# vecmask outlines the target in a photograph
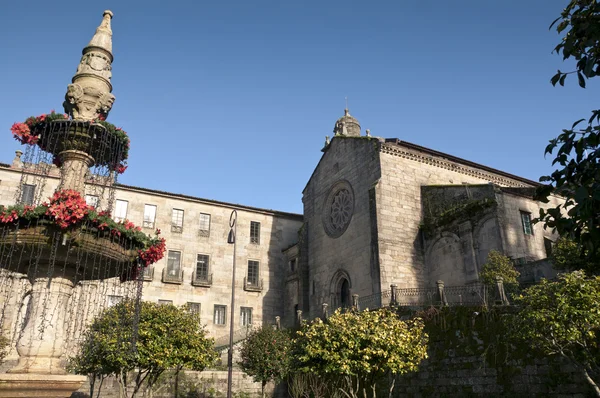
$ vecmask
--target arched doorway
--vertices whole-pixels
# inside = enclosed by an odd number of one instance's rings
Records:
[[[351,306],[350,298],[350,294],[349,283],[347,279],[343,278],[340,285],[338,294],[339,294],[340,301],[340,306],[343,308],[347,308]]]
[[[352,286],[350,277],[346,271],[342,269],[337,270],[331,279],[330,288],[331,306],[332,310],[342,307],[343,308],[348,308],[352,306],[351,297],[351,290]]]

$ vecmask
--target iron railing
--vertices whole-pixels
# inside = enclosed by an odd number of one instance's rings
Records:
[[[212,284],[213,279],[213,275],[211,274],[202,274],[198,275],[197,271],[194,271],[192,277],[192,285],[195,286],[206,287],[210,287]]]
[[[167,270],[167,268],[164,268],[162,274],[162,279],[163,283],[168,283],[181,284],[183,281],[183,270]]]

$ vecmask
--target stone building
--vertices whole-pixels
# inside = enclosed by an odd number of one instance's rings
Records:
[[[127,219],[143,227],[144,233],[151,234],[158,228],[167,241],[167,250],[163,259],[145,270],[142,294],[143,300],[180,305],[188,304],[199,313],[207,328],[214,337],[228,336],[229,331],[232,270],[233,264],[233,245],[227,243],[230,216],[233,210],[237,211],[236,282],[236,328],[268,322],[273,323],[276,315],[282,315],[284,277],[287,266],[283,250],[297,241],[297,233],[302,223],[302,215],[226,203],[125,185],[117,185],[114,195],[113,215],[114,219]],[[34,181],[22,176],[21,154],[19,150],[12,164],[0,164],[0,203],[9,205],[19,201],[27,203],[39,202],[52,195],[59,181],[58,171],[52,172],[43,187],[34,185]],[[126,293],[119,293],[118,281],[110,288],[88,283],[79,286],[80,294],[74,294],[72,300],[89,297],[91,292],[103,293],[103,302],[97,303],[98,308],[114,304]],[[95,193],[92,186],[87,186],[86,202],[94,204],[101,200]],[[4,325],[4,333],[14,334],[14,326]],[[73,333],[79,334],[81,325],[72,328]],[[97,312],[91,311],[87,318],[91,318]],[[14,198],[19,191],[21,198]]]
[[[327,141],[321,158],[303,191],[304,221],[298,245],[286,252],[301,253],[293,276],[287,276],[286,299],[284,312],[286,323],[293,322],[294,310],[298,308],[310,316],[320,316],[323,302],[333,308],[349,304],[353,293],[363,297],[380,295],[394,284],[401,288],[416,288],[434,286],[439,279],[450,285],[466,285],[478,282],[478,273],[490,250],[497,249],[514,259],[517,263],[532,262],[547,258],[550,243],[556,239],[552,232],[530,221],[537,215],[542,204],[533,200],[533,192],[538,183],[456,157],[396,139],[385,139],[361,134],[360,123],[345,110],[345,115],[336,122],[333,139]],[[538,270],[537,277],[547,275],[548,271]],[[554,198],[549,205],[555,205],[559,199]]]
[[[236,262],[236,329],[272,321],[280,315],[285,325],[294,324],[299,309],[307,317],[320,316],[324,302],[332,309],[350,304],[352,295],[377,296],[394,284],[401,288],[432,287],[440,279],[448,286],[467,285],[478,282],[478,274],[490,250],[500,250],[520,264],[545,260],[555,235],[532,221],[542,204],[532,199],[536,182],[397,139],[385,139],[361,134],[360,123],[347,112],[336,122],[333,137],[323,148],[323,154],[303,192],[304,215],[256,208],[120,184],[116,188],[113,217],[142,225],[148,234],[160,228],[167,241],[167,252],[164,258],[145,272],[143,299],[179,305],[189,304],[198,311],[214,338],[228,335],[233,249],[227,242],[230,213],[235,209],[238,214],[238,240]],[[58,175],[43,187],[27,186],[16,189],[27,180],[21,178],[22,161],[18,150],[12,164],[0,164],[0,203],[26,202],[50,196],[58,182]],[[119,300],[119,294],[106,291],[106,305]],[[529,271],[531,280],[547,275],[547,270]],[[91,191],[85,198],[92,204],[99,200]]]

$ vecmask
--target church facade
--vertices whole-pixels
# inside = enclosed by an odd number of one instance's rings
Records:
[[[330,309],[350,305],[352,295],[376,296],[396,285],[399,289],[431,287],[442,280],[448,287],[478,283],[480,270],[490,250],[499,250],[520,263],[533,263],[546,258],[554,235],[540,225],[532,223],[542,204],[532,199],[536,182],[403,141],[362,135],[359,123],[346,109],[345,115],[336,122],[333,137],[324,147],[322,156],[303,191],[304,214],[295,214],[215,201],[178,194],[118,184],[115,190],[113,218],[131,220],[149,234],[159,228],[168,242],[165,257],[145,271],[142,299],[178,305],[188,304],[199,313],[211,334],[218,339],[228,334],[230,322],[231,273],[234,261],[232,245],[227,243],[230,216],[233,210],[237,211],[235,329],[274,322],[277,315],[285,326],[294,324],[299,310],[304,318],[320,316],[324,302]],[[58,174],[42,187],[24,184],[21,155],[19,150],[12,164],[0,164],[0,203],[7,205],[49,197],[58,184]],[[14,301],[2,327],[2,333],[15,339],[24,312],[27,283],[23,277],[19,293],[11,296]],[[117,289],[103,290],[88,281],[71,299],[73,306],[84,306],[91,295],[100,296],[98,310],[121,299]],[[74,340],[96,312],[92,312],[81,322],[72,319],[71,335]],[[91,190],[85,199],[92,204],[97,200]],[[533,279],[548,275],[540,271]]]

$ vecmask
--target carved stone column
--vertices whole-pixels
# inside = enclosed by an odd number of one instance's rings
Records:
[[[65,322],[68,302],[73,290],[73,284],[70,280],[58,277],[52,278],[36,278],[33,282],[32,291],[28,309],[27,322],[17,344],[17,351],[20,357],[17,366],[8,373],[64,374],[67,372],[58,364],[64,351],[65,331]]]
[[[68,87],[63,105],[66,113],[76,120],[92,121],[100,117],[105,118],[111,109],[115,99],[111,93],[112,87],[111,81],[113,56],[112,51],[112,39],[111,20],[114,14],[108,10],[103,13],[103,19],[95,34],[89,44],[84,48],[82,57],[76,73]]]
[[[71,189],[84,194],[85,186],[85,177],[89,170],[89,167],[93,164],[94,160],[91,156],[84,152],[75,150],[68,150],[60,153],[59,155],[63,163],[61,169],[61,185],[62,189]]]

